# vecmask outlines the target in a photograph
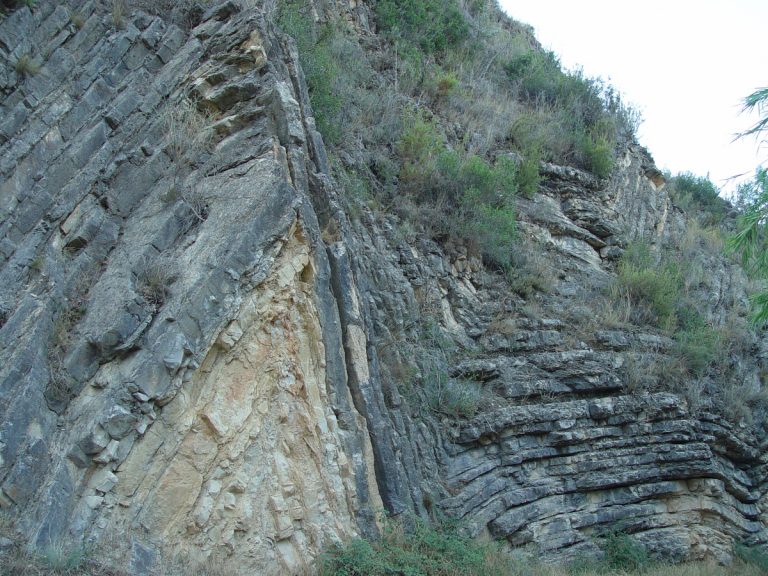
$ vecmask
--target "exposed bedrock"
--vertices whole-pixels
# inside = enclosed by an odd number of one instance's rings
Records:
[[[765,542],[766,455],[762,432],[730,421],[678,390],[633,388],[628,365],[643,355],[666,358],[674,343],[662,333],[588,324],[582,311],[615,275],[616,260],[632,239],[643,238],[655,245],[680,243],[686,228],[685,216],[672,204],[646,151],[630,145],[608,181],[572,168],[542,163],[543,187],[533,200],[519,200],[519,229],[529,257],[548,271],[549,291],[524,301],[465,247],[404,238],[397,217],[363,208],[350,219],[345,192],[332,178],[293,42],[274,28],[258,9],[243,10],[235,2],[215,2],[190,31],[136,9],[119,29],[99,2],[72,0],[19,8],[0,23],[0,504],[26,540],[41,546],[64,539],[105,545],[136,574],[145,573],[164,556],[233,558],[244,573],[301,573],[332,543],[377,533],[376,514],[383,510],[397,516],[443,514],[461,519],[469,532],[507,539],[513,546],[533,543],[554,559],[595,551],[594,534],[620,526],[665,557],[728,559],[733,541]],[[482,387],[484,402],[471,418],[430,409],[424,355],[435,353],[422,328],[428,325],[454,346],[433,359],[450,378]],[[711,257],[702,286],[702,311],[717,320],[721,303],[746,303],[744,274],[727,259]],[[732,362],[757,383],[768,347],[756,338]],[[41,73],[24,78],[10,63],[33,50]],[[365,22],[366,6],[357,2],[353,13]]]

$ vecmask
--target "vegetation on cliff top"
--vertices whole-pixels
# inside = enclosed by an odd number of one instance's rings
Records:
[[[604,178],[610,174],[617,148],[634,137],[638,115],[622,103],[616,92],[599,79],[585,77],[580,71],[564,72],[554,55],[540,49],[528,28],[503,17],[495,6],[486,2],[459,3],[455,0],[425,0],[421,2],[379,0],[373,4],[373,16],[383,40],[363,48],[347,22],[317,16],[307,0],[285,0],[278,5],[277,21],[283,30],[296,39],[318,127],[329,146],[338,181],[365,181],[369,200],[398,214],[408,224],[438,240],[459,240],[493,267],[509,268],[515,235],[514,196],[535,194],[539,182],[538,165],[541,159],[575,165]]]
[[[580,70],[564,71],[555,55],[539,47],[529,28],[503,16],[493,2],[376,0],[370,4],[377,37],[363,39],[348,22],[317,13],[308,0],[283,0],[278,4],[277,23],[296,39],[318,127],[329,147],[332,166],[337,180],[345,187],[351,215],[357,202],[400,217],[402,237],[412,241],[419,234],[443,242],[446,247],[462,246],[492,269],[504,271],[512,291],[525,298],[548,289],[544,271],[527,275],[520,261],[535,259],[520,242],[516,224],[518,198],[535,196],[541,183],[540,161],[576,166],[604,179],[612,172],[617,152],[633,140],[640,119],[602,79],[586,77]],[[723,403],[737,420],[745,415],[743,387],[724,385],[737,379],[732,357],[747,340],[738,310],[724,311],[724,322],[714,324],[697,302],[708,254],[721,254],[723,241],[720,226],[732,207],[719,196],[719,190],[707,179],[687,172],[667,177],[669,197],[689,215],[689,228],[682,249],[637,262],[637,250],[629,250],[617,267],[618,277],[612,288],[613,309],[623,315],[623,326],[651,327],[674,343],[666,362],[643,370],[643,381],[664,379],[675,390],[705,376],[718,377],[723,385],[714,395],[733,399]],[[745,259],[757,263],[754,251],[745,253]]]

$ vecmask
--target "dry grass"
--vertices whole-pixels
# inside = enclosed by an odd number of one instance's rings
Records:
[[[165,129],[167,140],[166,150],[171,158],[177,165],[182,163],[188,153],[197,154],[212,140],[212,133],[210,128],[211,118],[210,114],[200,111],[194,102],[186,97],[173,105],[166,107],[162,120]]]
[[[151,576],[235,576],[246,575],[250,576],[250,573],[243,570],[236,558],[232,558],[220,557],[215,555],[206,560],[198,561],[186,559],[179,556],[167,561],[156,567]]]
[[[525,299],[530,298],[535,292],[551,293],[557,285],[558,279],[553,265],[546,253],[542,252],[541,247],[532,242],[522,240],[512,256],[511,264],[506,274],[506,278],[511,290]]]
[[[41,68],[39,63],[35,61],[31,54],[25,52],[18,57],[14,64],[14,69],[17,75],[21,78],[26,78],[38,74]]]
[[[127,576],[127,572],[109,565],[88,554],[82,547],[71,546],[57,543],[33,552],[21,546],[16,546],[0,556],[0,574],[7,576]]]
[[[116,29],[122,30],[121,29],[125,28],[126,22],[125,20],[127,12],[127,8],[125,0],[112,0],[111,9],[111,16],[112,22]]]
[[[171,286],[176,280],[178,276],[178,269],[173,262],[166,258],[162,257],[151,258],[149,257],[144,257],[139,262],[136,269],[136,289],[145,299],[149,303],[157,308],[161,307],[169,296],[171,292]]]
[[[470,152],[483,156],[496,145],[508,137],[508,128],[520,114],[521,106],[510,86],[500,79],[505,77],[502,65],[530,49],[529,39],[523,35],[515,35],[499,21],[492,10],[475,15],[475,28],[479,36],[471,45],[467,45],[448,53],[443,66],[458,79],[457,89],[441,105],[447,121],[462,125],[465,143]]]
[[[519,572],[519,576],[630,576],[642,574],[642,576],[759,576],[765,574],[756,566],[744,564],[740,561],[736,561],[730,566],[726,567],[710,562],[698,562],[676,565],[658,565],[639,572],[630,572],[621,570],[613,571],[606,571],[598,569],[588,569],[583,571],[573,572],[569,568],[561,566],[547,566],[541,565],[529,568],[524,571]]]
[[[688,256],[702,253],[709,254],[718,254],[722,253],[724,246],[724,241],[723,234],[719,227],[712,225],[707,225],[701,224],[696,218],[690,218],[687,222],[686,230],[682,241],[681,248],[684,255]]]
[[[760,576],[765,574],[759,567],[736,560],[731,566],[722,566],[709,562],[697,562],[678,565],[662,565],[651,567],[641,572],[613,571],[594,569],[574,571],[566,566],[522,563],[512,566],[502,558],[495,558],[491,554],[486,563],[486,567],[499,569],[491,572],[500,576],[696,576]],[[36,555],[17,548],[0,557],[0,573],[7,576],[128,576],[124,570],[102,564],[94,559],[76,554],[59,556],[50,552]],[[193,565],[185,562],[173,562],[168,565],[158,568],[154,574],[166,576],[234,576],[246,574],[233,561],[225,562],[216,561]]]

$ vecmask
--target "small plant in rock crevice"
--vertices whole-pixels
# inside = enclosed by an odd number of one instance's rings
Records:
[[[173,180],[168,189],[160,198],[163,203],[170,204],[180,201],[185,205],[190,214],[182,224],[186,230],[207,219],[209,212],[209,198],[198,188],[186,187],[183,181],[186,174],[191,168],[190,164],[194,155],[199,154],[208,146],[212,139],[212,132],[210,126],[211,119],[209,115],[199,110],[195,102],[187,98],[183,98],[167,108],[162,118],[162,124],[166,134],[166,151],[173,163],[174,171]]]
[[[162,257],[151,258],[145,256],[139,263],[136,269],[135,275],[137,292],[151,305],[156,308],[161,308],[170,295],[172,284],[176,281],[178,273],[175,265],[167,259]]]
[[[61,412],[67,405],[76,392],[78,383],[70,374],[66,367],[67,356],[73,349],[77,341],[79,324],[86,314],[88,305],[89,291],[95,280],[95,272],[91,271],[81,275],[53,315],[48,348],[48,358],[49,378],[44,394],[50,408],[57,412]]]
[[[211,119],[209,115],[199,109],[196,103],[188,98],[182,98],[166,107],[161,120],[166,136],[166,150],[170,158],[175,164],[178,172],[182,169],[184,165],[190,162],[190,156],[199,153],[210,143],[212,136],[210,125]]]
[[[86,17],[82,13],[78,11],[70,12],[70,22],[74,25],[76,29],[81,30],[85,25],[86,21]]]
[[[22,53],[16,60],[14,64],[14,70],[19,77],[23,79],[33,76],[39,73],[41,68],[39,62],[38,64],[30,53]]]
[[[51,339],[48,351],[49,379],[44,393],[45,397],[52,409],[59,410],[68,403],[75,391],[76,383],[65,367],[66,358],[75,343],[76,327],[86,314],[87,296],[86,291],[79,291],[77,295],[65,303],[54,319],[51,334]]]
[[[111,7],[111,20],[116,29],[121,30],[125,28],[126,24],[126,19],[127,9],[126,0],[112,0]]]
[[[185,187],[179,182],[174,182],[166,192],[159,197],[163,203],[172,204],[180,201],[186,209],[186,213],[180,214],[179,218],[182,229],[186,232],[197,224],[203,222],[207,219],[210,212],[210,205],[208,196],[199,188]]]
[[[429,312],[425,311],[423,320],[410,328],[414,331],[401,340],[385,347],[382,351],[386,364],[391,369],[390,375],[398,381],[400,392],[414,412],[427,411],[439,416],[446,416],[452,418],[468,418],[474,416],[482,406],[485,400],[481,384],[477,382],[451,376],[448,368],[464,353]]]

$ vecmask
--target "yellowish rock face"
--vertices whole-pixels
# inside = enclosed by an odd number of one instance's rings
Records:
[[[297,225],[283,244],[269,279],[244,298],[237,317],[222,333],[191,382],[164,409],[161,417],[117,471],[119,491],[127,510],[117,522],[130,522],[132,517],[155,538],[161,537],[169,551],[200,561],[210,554],[221,555],[237,550],[238,557],[263,573],[299,570],[329,542],[350,537],[355,533],[356,494],[352,470],[342,450],[339,427],[329,405],[325,384],[325,354],[318,317],[313,300],[313,265],[308,244]]]

